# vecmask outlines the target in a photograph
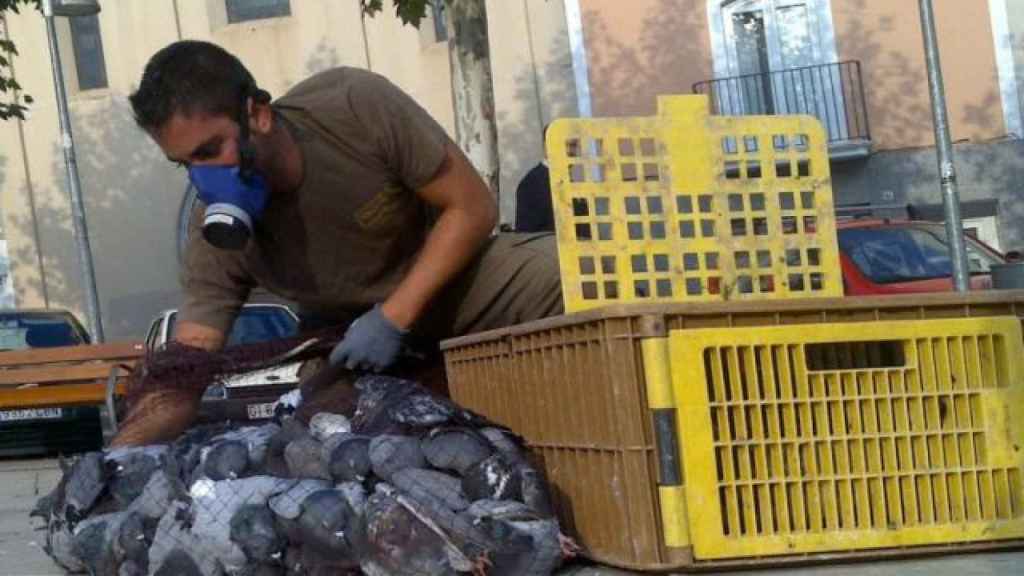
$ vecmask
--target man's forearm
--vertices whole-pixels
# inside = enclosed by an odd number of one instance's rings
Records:
[[[467,208],[453,207],[445,210],[428,236],[427,240],[414,265],[395,291],[382,305],[382,311],[392,322],[403,328],[409,328],[419,317],[435,296],[464,269],[481,248],[493,229],[496,219],[492,204]]]

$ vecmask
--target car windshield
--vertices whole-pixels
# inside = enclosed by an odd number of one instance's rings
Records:
[[[67,317],[57,314],[2,314],[0,318],[0,350],[20,350],[32,348],[43,348],[78,345],[86,343]]]
[[[862,273],[875,283],[884,284],[941,278],[953,276],[949,249],[938,232],[921,227],[903,227],[865,228],[849,228],[838,231],[840,249],[855,263]],[[987,274],[992,264],[999,263],[999,259],[969,237],[965,237],[969,268],[971,274]]]
[[[296,319],[285,309],[274,306],[252,306],[243,307],[235,321],[227,340],[226,347],[244,344],[249,344],[290,337],[297,334],[298,326]],[[172,315],[169,334],[172,339],[176,329],[176,315]]]

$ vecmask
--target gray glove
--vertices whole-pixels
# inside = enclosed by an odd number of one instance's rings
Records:
[[[353,322],[348,328],[342,341],[337,344],[329,356],[329,360],[332,365],[343,365],[350,370],[370,370],[379,372],[395,362],[401,350],[404,337],[408,332],[396,326],[382,314],[380,305],[378,304]]]

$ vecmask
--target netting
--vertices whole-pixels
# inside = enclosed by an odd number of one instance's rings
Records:
[[[289,410],[278,410],[274,419],[261,425],[218,424],[193,427],[172,442],[89,453],[65,464],[62,479],[52,493],[40,500],[33,514],[46,521],[46,551],[64,570],[102,575],[255,575],[352,574],[384,575],[503,574],[551,574],[574,549],[554,517],[543,476],[530,464],[519,437],[411,381],[388,376],[364,376],[352,386],[333,384],[331,389],[346,388],[353,398],[350,411],[319,411],[304,421]],[[148,377],[172,373],[178,388],[152,388],[148,393],[186,389],[184,371],[149,362]],[[196,382],[216,371],[193,371]]]

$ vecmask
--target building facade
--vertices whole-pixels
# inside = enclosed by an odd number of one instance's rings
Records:
[[[502,176],[499,194],[503,222],[512,219],[516,181],[542,157],[541,127],[554,118],[574,115],[629,116],[654,114],[658,94],[701,92],[719,114],[813,114],[828,132],[836,203],[847,208],[906,208],[929,218],[941,202],[918,3],[909,0],[491,0],[487,1]],[[186,179],[133,124],[127,101],[150,55],[177,39],[210,39],[238,55],[252,70],[261,86],[278,96],[308,75],[337,65],[359,66],[384,74],[415,97],[450,131],[454,130],[446,32],[436,6],[419,30],[401,24],[389,7],[375,18],[363,18],[356,0],[102,0],[103,12],[91,19],[57,19],[104,323],[110,338],[141,337],[147,322],[159,309],[178,305],[176,235]],[[984,239],[1005,250],[1024,247],[1023,204],[1015,187],[1024,180],[1024,143],[1024,0],[934,0],[951,124],[967,223]],[[18,306],[63,306],[81,312],[82,293],[73,238],[44,25],[40,14],[26,10],[0,22],[0,34],[18,44],[14,76],[35,101],[26,120],[0,124],[0,203],[10,262],[9,276]]]
[[[127,98],[137,85],[145,63],[154,52],[179,38],[215,41],[243,59],[261,86],[276,96],[313,73],[335,66],[357,66],[381,73],[406,90],[453,134],[454,128],[446,31],[434,8],[419,29],[402,25],[389,6],[374,18],[362,17],[358,0],[101,0],[102,11],[94,18],[57,18],[59,41],[104,325],[108,339],[142,337],[149,321],[159,310],[179,305],[176,240],[179,212],[187,185],[185,170],[175,168],[134,124]],[[0,197],[17,307],[64,306],[82,315],[84,302],[74,241],[44,21],[39,13],[25,9],[0,23],[0,35],[15,41],[20,55],[14,59],[14,77],[34,100],[26,120],[0,123]],[[563,2],[557,0],[488,1],[503,189],[514,190],[517,179],[541,158],[543,125],[552,118],[576,114],[576,97]],[[502,196],[503,214],[511,214],[511,194]]]

